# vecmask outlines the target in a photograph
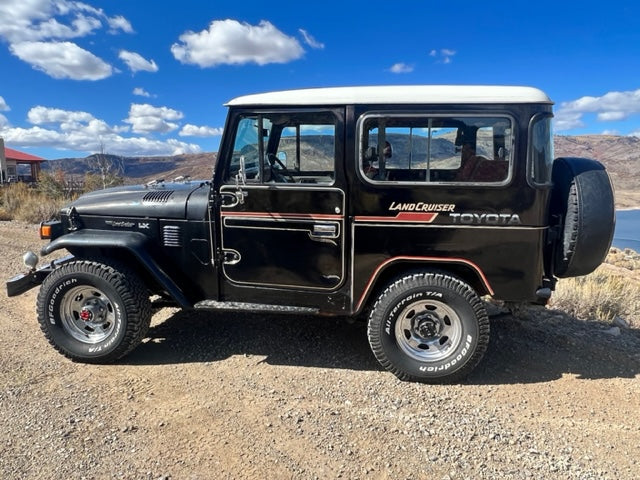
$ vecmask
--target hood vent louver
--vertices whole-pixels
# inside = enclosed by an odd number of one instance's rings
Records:
[[[145,194],[143,198],[143,203],[149,203],[164,204],[168,202],[171,197],[175,192],[172,190],[162,190],[160,191],[152,191]]]

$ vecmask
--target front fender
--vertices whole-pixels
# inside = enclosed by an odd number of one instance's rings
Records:
[[[193,306],[181,289],[170,277],[149,253],[148,245],[149,239],[144,234],[137,232],[110,231],[86,229],[69,233],[57,238],[41,249],[41,255],[47,255],[52,252],[63,248],[69,250],[76,248],[94,248],[123,249],[129,252],[138,260],[140,264],[179,305],[184,308],[189,308]]]

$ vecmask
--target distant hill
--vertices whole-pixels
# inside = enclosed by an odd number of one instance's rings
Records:
[[[554,136],[555,157],[572,156],[594,158],[600,161],[607,167],[616,189],[616,202],[618,208],[640,207],[640,138],[627,136],[599,135],[585,135],[581,136]],[[122,162],[127,183],[141,183],[160,178],[168,180],[183,175],[196,179],[208,179],[212,177],[212,172],[218,153],[201,153],[171,156],[137,157],[109,157]],[[58,168],[69,174],[76,175],[84,175],[88,170],[91,156],[86,158],[65,158],[46,162],[45,168]]]
[[[216,153],[202,153],[198,154],[185,154],[173,156],[129,157],[124,157],[106,154],[103,156],[123,166],[123,174],[126,178],[128,183],[141,183],[155,179],[162,178],[169,180],[181,176],[189,176],[195,179],[207,179],[211,178],[217,155]],[[96,155],[92,155],[84,158],[63,158],[49,161],[43,165],[43,169],[59,169],[70,175],[84,176],[91,169],[90,164]]]
[[[606,167],[612,179],[616,192],[616,207],[621,208],[640,208],[640,138],[629,136],[597,135],[585,135],[581,136],[555,136],[554,140],[555,152],[555,157],[566,157],[571,156],[593,158],[602,162]]]

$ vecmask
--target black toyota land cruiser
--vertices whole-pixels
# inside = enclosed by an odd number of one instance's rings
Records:
[[[84,195],[61,210],[59,218],[40,225],[41,237],[50,239],[41,255],[64,249],[71,255],[37,269],[37,255],[27,251],[25,262],[31,271],[7,281],[8,295],[18,295],[41,283],[37,303],[38,321],[48,341],[63,354],[77,361],[100,363],[117,360],[135,348],[146,335],[152,313],[152,299],[187,309],[230,310],[366,317],[371,350],[382,365],[402,379],[428,382],[451,381],[466,375],[480,361],[489,341],[489,322],[482,296],[513,305],[547,302],[558,279],[592,272],[606,256],[613,235],[614,203],[610,179],[600,162],[579,158],[554,158],[551,129],[552,103],[542,91],[526,87],[460,86],[388,86],[309,89],[250,95],[232,100],[212,180],[183,180],[113,188]]]

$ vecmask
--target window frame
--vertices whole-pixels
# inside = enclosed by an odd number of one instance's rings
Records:
[[[335,185],[338,172],[339,155],[343,150],[341,143],[343,139],[339,136],[344,122],[343,115],[333,107],[326,108],[282,109],[244,109],[236,113],[233,118],[233,125],[228,145],[228,152],[220,184],[232,184],[235,180],[231,173],[231,164],[234,154],[234,150],[240,123],[245,119],[254,117],[261,125],[264,119],[271,120],[270,116],[277,115],[301,115],[327,114],[332,117],[333,123],[324,125],[329,125],[333,127],[333,168],[331,172],[332,178],[330,182],[313,183],[297,182],[278,182],[264,181],[265,153],[273,140],[270,130],[269,137],[259,142],[259,170],[258,175],[255,179],[247,180],[249,185],[270,186],[294,186],[299,185],[325,187]],[[295,125],[290,125],[281,129],[280,136],[284,128],[295,128],[299,131],[299,125],[314,125],[304,121],[302,121]],[[299,142],[299,135],[296,141]],[[280,142],[281,136],[277,141]]]
[[[554,116],[552,112],[539,112],[532,116],[529,122],[527,134],[527,145],[526,178],[529,185],[534,188],[549,188],[553,186],[552,173],[553,164],[555,157],[552,120]],[[551,147],[549,169],[548,181],[543,183],[535,181],[533,167],[533,130],[539,120],[549,119],[549,133],[550,137],[549,141]]]
[[[361,180],[376,186],[400,185],[421,186],[468,186],[499,187],[509,184],[512,180],[514,173],[514,167],[518,132],[516,118],[511,114],[503,111],[499,112],[477,111],[449,111],[445,112],[425,111],[376,110],[362,113],[356,123],[356,171]],[[364,123],[371,118],[392,118],[423,118],[427,120],[434,118],[504,118],[509,120],[511,125],[511,153],[508,163],[508,169],[506,179],[495,182],[467,181],[431,181],[379,180],[368,177],[363,170],[363,143]],[[427,171],[431,171],[428,166]]]

